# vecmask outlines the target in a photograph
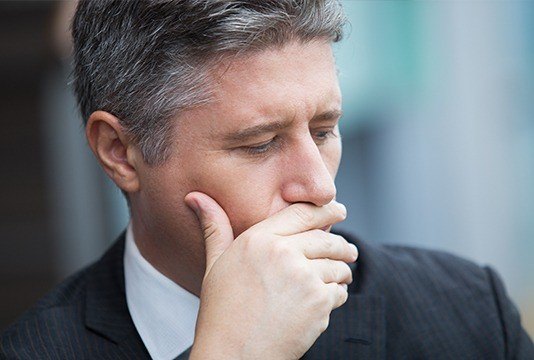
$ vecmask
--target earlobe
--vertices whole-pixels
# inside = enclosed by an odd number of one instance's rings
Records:
[[[118,118],[108,112],[102,111],[95,111],[89,118],[86,127],[86,135],[89,145],[103,169],[119,188],[128,193],[139,191],[139,180],[136,163],[138,158],[135,153],[137,151],[133,143],[124,131]]]

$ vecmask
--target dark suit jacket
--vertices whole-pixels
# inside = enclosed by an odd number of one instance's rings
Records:
[[[356,243],[361,253],[346,304],[332,312],[329,327],[305,355],[306,359],[534,359],[534,350],[532,342],[521,327],[518,312],[506,295],[502,283],[493,271],[444,253],[393,246],[373,246],[345,236],[348,240]],[[95,264],[70,277],[39,302],[2,335],[0,347],[0,357],[10,359],[145,359],[150,358],[130,317],[125,298],[123,266],[124,233],[112,248]]]

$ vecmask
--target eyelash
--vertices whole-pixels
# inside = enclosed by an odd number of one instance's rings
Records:
[[[278,144],[278,135],[267,142],[260,145],[254,146],[248,146],[242,148],[244,149],[247,154],[252,155],[261,155],[269,151]]]
[[[336,135],[334,131],[334,129],[330,129],[326,131],[321,131],[317,132],[315,136],[316,136],[319,141],[324,141],[329,138],[332,137],[336,137]],[[318,134],[321,134],[321,136],[318,136]]]
[[[247,154],[252,155],[262,155],[276,149],[279,145],[279,138],[280,137],[276,136],[265,143],[255,146],[247,146],[242,148]],[[317,145],[323,144],[328,138],[333,137],[337,137],[333,129],[331,129],[327,131],[320,131],[315,134],[315,136],[317,139]]]

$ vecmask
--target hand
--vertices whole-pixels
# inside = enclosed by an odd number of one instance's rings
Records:
[[[358,255],[356,248],[341,237],[318,229],[344,220],[346,216],[345,207],[335,201],[321,207],[303,203],[294,204],[250,228],[234,239],[229,219],[223,209],[207,195],[196,192],[187,195],[185,201],[197,214],[204,234],[206,249],[206,270],[202,286],[199,311],[191,359],[228,358],[267,359],[298,359],[304,354],[327,327],[331,311],[344,303],[347,298],[347,284],[352,283],[352,273],[346,262],[354,262]]]

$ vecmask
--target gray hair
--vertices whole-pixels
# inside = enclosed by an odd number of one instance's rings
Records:
[[[144,0],[138,1],[116,0],[80,0],[72,25],[74,48],[74,87],[81,113],[85,123],[93,111],[104,110],[119,118],[121,125],[138,146],[147,164],[156,165],[164,163],[170,155],[172,119],[186,109],[206,103],[210,100],[208,70],[225,56],[254,52],[273,47],[280,47],[291,41],[307,42],[316,39],[325,39],[332,42],[340,41],[345,18],[339,0]]]

